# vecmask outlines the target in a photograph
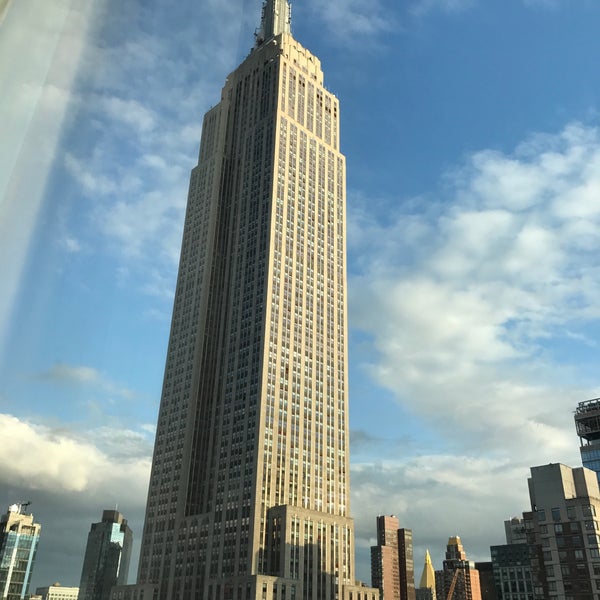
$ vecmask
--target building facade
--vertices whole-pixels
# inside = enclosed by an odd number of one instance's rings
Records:
[[[600,600],[600,492],[595,472],[585,468],[573,468],[560,464],[550,464],[531,468],[531,476],[528,481],[532,511],[523,514],[528,538],[535,600]]]
[[[445,558],[443,562],[443,569],[435,572],[436,576],[436,594],[438,598],[457,600],[481,600],[481,595],[479,574],[473,563],[468,560],[459,536],[449,537]]]
[[[345,214],[345,159],[340,150],[340,112],[338,99],[325,89],[319,60],[294,39],[290,32],[290,7],[287,0],[266,0],[254,50],[227,79],[219,103],[205,115],[198,164],[192,171],[142,543],[136,589],[115,589],[114,598],[152,594],[161,600],[200,598],[208,600],[376,598],[377,592],[355,583],[354,532],[349,503],[349,468]]]
[[[100,522],[92,524],[88,537],[82,570],[78,596],[80,600],[109,600],[112,587],[116,585],[125,585],[127,582],[133,537],[132,532],[123,516],[117,510],[104,510]]]
[[[63,586],[59,583],[55,583],[49,586],[36,588],[36,596],[41,600],[77,600],[79,593],[79,587],[69,587]],[[33,595],[30,600],[34,600]]]
[[[398,531],[399,571],[400,569],[400,584],[401,600],[416,600],[414,573],[413,538],[412,529],[401,528]]]
[[[512,519],[504,521],[506,544],[512,545],[513,544],[523,544],[527,543],[527,538],[524,520],[518,517],[513,517]]]
[[[527,544],[519,543],[490,546],[494,579],[497,597],[502,600],[533,600],[533,585],[530,561],[530,549]]]
[[[378,516],[376,521],[377,527],[377,545],[371,548],[371,578],[373,587],[379,589],[381,600],[415,600],[414,569],[412,537],[412,530],[400,528],[398,518],[394,516]]]
[[[393,516],[377,516],[377,545],[371,548],[371,582],[373,587],[378,588],[381,600],[400,600],[400,578],[399,559],[398,540],[399,520]]]
[[[594,471],[600,479],[600,398],[598,398],[578,403],[574,416],[577,433],[580,439],[580,452],[583,466]]]
[[[530,549],[527,538],[526,524],[523,518],[514,517],[504,522],[506,539],[506,544],[490,546],[490,550],[492,562],[493,577],[497,598],[501,600],[533,600],[533,585],[530,558]]]
[[[33,515],[25,513],[28,503],[11,505],[6,512],[0,519],[0,600],[21,600],[28,592],[42,525],[35,524]]]

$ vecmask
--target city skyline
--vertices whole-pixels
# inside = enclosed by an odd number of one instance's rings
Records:
[[[351,490],[363,580],[367,578],[373,514],[395,513],[414,533],[416,564],[429,546],[438,565],[444,538],[459,532],[474,560],[490,555],[484,546],[503,541],[502,521],[527,508],[526,474],[530,465],[549,462],[580,463],[571,413],[579,402],[598,396],[594,261],[597,247],[598,81],[594,76],[599,8],[592,3],[514,1],[498,6],[475,2],[349,3],[328,5],[312,0],[294,3],[294,36],[322,60],[329,87],[342,101],[341,147],[348,159],[350,339]],[[3,292],[0,302],[0,430],[13,459],[0,473],[5,505],[29,497],[44,528],[37,568],[51,545],[68,554],[60,540],[61,518],[47,522],[66,505],[82,524],[81,548],[91,515],[117,501],[139,533],[165,352],[188,174],[197,153],[200,115],[217,102],[222,80],[248,52],[260,2],[237,2],[223,7],[185,2],[167,16],[155,2],[140,11],[137,2],[100,2],[74,10],[66,0],[26,18],[26,1],[11,3],[0,34],[0,82],[11,93],[0,99],[0,111],[12,117],[0,161],[0,179]],[[454,526],[428,520],[443,493]],[[46,82],[37,96],[25,76]],[[124,466],[115,476],[111,467],[116,460]],[[37,56],[37,72],[26,60]],[[51,584],[34,576],[34,586]],[[10,66],[1,56],[19,58]]]

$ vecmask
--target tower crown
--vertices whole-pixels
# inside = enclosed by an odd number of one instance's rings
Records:
[[[291,33],[291,8],[289,0],[265,0],[263,4],[261,24],[256,33],[256,47],[278,35],[284,33]]]

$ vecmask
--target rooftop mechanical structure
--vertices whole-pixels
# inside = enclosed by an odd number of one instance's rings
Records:
[[[577,407],[574,417],[577,433],[580,439],[580,450],[583,466],[595,471],[600,479],[600,397],[586,401],[580,402]]]

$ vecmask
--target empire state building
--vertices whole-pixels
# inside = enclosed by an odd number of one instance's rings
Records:
[[[340,118],[338,99],[324,88],[320,61],[293,38],[290,32],[290,7],[287,0],[266,0],[254,50],[227,79],[219,103],[204,116],[198,164],[192,171],[151,475],[137,585],[113,590],[113,598],[232,600],[375,600],[378,592],[355,582],[353,522],[349,515],[349,470],[345,216],[345,159],[339,150]]]

